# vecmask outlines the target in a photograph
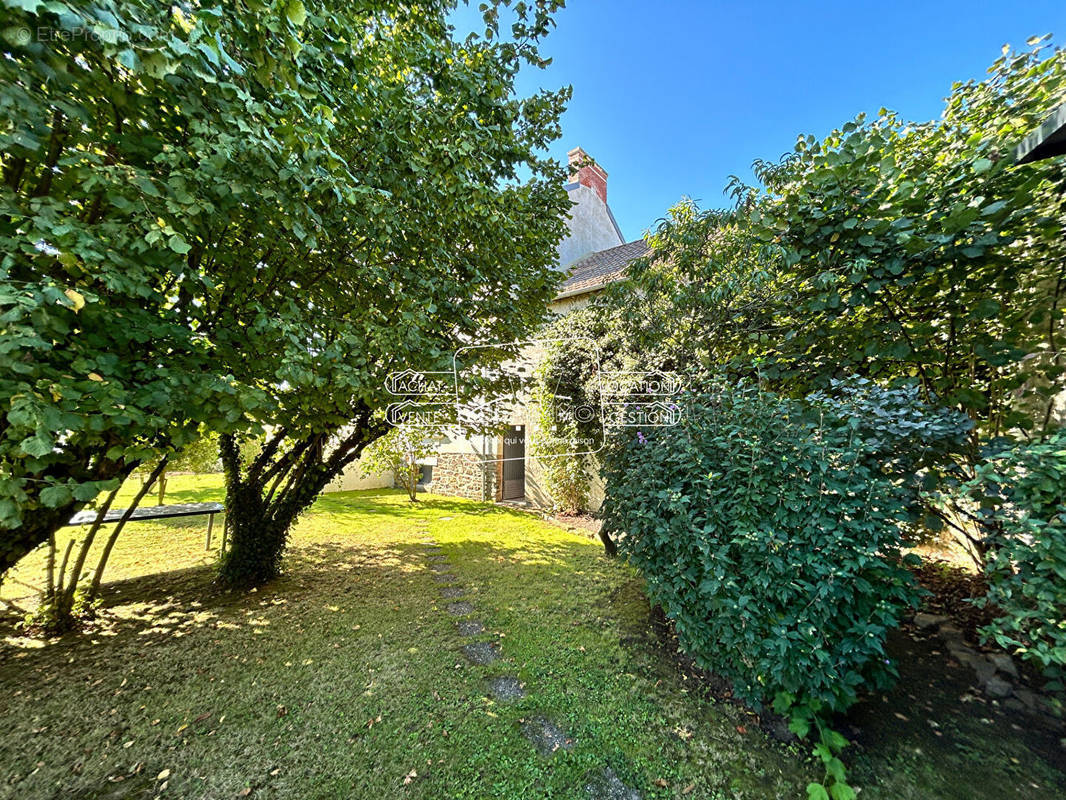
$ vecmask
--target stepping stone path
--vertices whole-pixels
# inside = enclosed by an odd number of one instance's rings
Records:
[[[497,648],[492,644],[488,642],[475,642],[475,643],[464,645],[462,649],[468,660],[477,665],[487,665],[492,663],[500,658]]]
[[[542,715],[521,722],[521,731],[542,757],[550,757],[560,750],[565,751],[573,748],[573,740],[552,721]],[[607,768],[589,778],[585,790],[591,800],[641,800],[640,794],[623,783],[611,768]],[[525,687],[515,675],[500,674],[490,678],[487,683],[487,694],[499,703],[510,703],[526,698]],[[427,556],[436,583],[441,584],[456,584],[458,579],[453,573],[448,559],[439,544],[427,536],[424,541]],[[494,663],[502,658],[498,646],[493,642],[475,641],[462,646],[463,653],[472,664],[482,666]],[[457,622],[457,630],[460,636],[468,638],[485,634],[484,623],[476,619],[464,619]],[[447,603],[447,612],[454,616],[465,617],[474,613],[474,606],[465,600]],[[442,585],[439,591],[444,599],[458,599],[465,594],[461,585]],[[441,521],[451,518],[442,516]]]
[[[516,678],[511,676],[498,676],[491,679],[488,684],[489,693],[493,698],[499,702],[512,702],[525,697],[525,692],[520,681]]]
[[[522,731],[524,736],[532,742],[536,750],[543,756],[550,756],[560,750],[569,750],[573,745],[573,740],[569,739],[563,731],[545,717],[537,717],[522,723]]]
[[[463,620],[457,623],[457,628],[460,635],[466,637],[479,635],[485,631],[484,624],[477,620]],[[449,590],[442,590],[442,592]]]
[[[607,767],[602,772],[591,779],[585,788],[591,800],[641,800],[639,793],[625,785],[618,777],[611,768]]]

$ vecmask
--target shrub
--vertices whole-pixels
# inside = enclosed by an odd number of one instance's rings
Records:
[[[1066,665],[1066,430],[1060,430],[1041,443],[1013,444],[996,448],[977,466],[975,479],[965,488],[980,505],[978,513],[986,539],[989,592],[978,604],[995,606],[1001,613],[981,631],[982,635],[1058,677]]]
[[[396,484],[407,492],[409,499],[414,503],[417,499],[417,487],[421,472],[421,460],[433,454],[437,439],[437,430],[410,426],[392,427],[387,433],[369,445],[363,452],[361,464],[361,471],[364,476],[377,475],[392,471]]]
[[[756,705],[785,695],[797,704],[837,711],[850,705],[865,682],[884,687],[896,673],[884,654],[885,637],[917,599],[919,591],[901,556],[902,526],[914,515],[918,493],[882,469],[873,440],[856,432],[847,415],[828,414],[816,404],[777,397],[746,385],[687,398],[678,427],[643,430],[624,429],[605,451],[605,528],[620,535],[620,549],[645,575],[650,595],[675,623],[682,646],[700,665],[733,680],[738,696]]]

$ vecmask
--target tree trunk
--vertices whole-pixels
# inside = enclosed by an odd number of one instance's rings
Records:
[[[228,530],[228,547],[222,555],[219,573],[220,582],[232,588],[251,588],[265,583],[278,575],[291,520],[275,520],[263,496],[264,487],[260,484],[230,478],[227,473],[226,509]]]
[[[311,506],[325,487],[362,453],[363,449],[387,430],[386,423],[371,420],[371,411],[365,408],[348,434],[327,454],[327,444],[338,435],[336,431],[310,434],[300,439],[290,439],[283,430],[266,443],[258,456],[247,467],[241,463],[239,442],[233,434],[220,436],[220,454],[226,481],[226,508],[229,547],[221,557],[218,580],[229,588],[246,589],[258,586],[278,576],[289,533],[298,516]],[[284,448],[276,437],[286,437]]]
[[[56,589],[52,623],[56,630],[67,630],[74,627],[74,607],[77,585],[89,551],[97,533],[103,524],[104,519],[121,487],[121,483],[109,495],[98,511],[96,517],[85,538],[68,579],[66,575],[67,558],[70,552],[69,546],[58,577],[63,587]]]
[[[413,457],[409,457],[407,467],[407,487],[410,502],[417,502],[417,485],[420,469]]]
[[[27,503],[36,503],[37,507],[23,516],[22,523],[18,528],[0,530],[0,575],[4,574],[25,556],[44,543],[69,521],[71,517],[86,506],[88,502],[73,500],[57,508],[48,508],[39,503],[38,496],[40,491],[49,485],[35,480],[26,486],[25,490],[29,496]],[[140,462],[126,464],[107,461],[101,457],[101,464],[88,472],[66,475],[80,481],[103,481],[117,478],[122,482]]]
[[[48,554],[46,566],[46,587],[44,600],[46,604],[50,604],[54,602],[55,594],[55,577],[56,555],[56,543],[54,534],[50,534],[48,542]]]
[[[606,555],[612,558],[617,555],[617,545],[611,538],[608,533],[601,528],[599,535],[604,546]]]
[[[102,577],[111,553],[123,528],[147,493],[156,479],[163,480],[170,455],[163,457],[150,475],[146,478],[137,494],[121,518],[117,522],[106,543],[99,560],[90,586],[86,596],[86,604],[92,604],[97,597],[102,581]]]

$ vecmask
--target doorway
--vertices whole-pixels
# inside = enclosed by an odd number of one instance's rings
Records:
[[[525,498],[525,425],[512,425],[503,437],[502,500],[520,500]]]

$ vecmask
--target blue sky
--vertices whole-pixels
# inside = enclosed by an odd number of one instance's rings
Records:
[[[798,133],[825,134],[862,111],[875,114],[882,105],[918,121],[937,117],[953,81],[981,77],[1007,42],[1020,49],[1031,34],[1055,33],[1055,42],[1066,43],[1066,3],[1061,0],[992,1],[988,0],[894,0],[722,2],[715,0],[569,0],[542,52],[555,60],[545,72],[531,71],[519,82],[522,91],[571,84],[574,93],[553,155],[565,162],[567,149],[580,145],[608,171],[608,201],[627,239],[637,238],[683,196],[695,197],[704,207],[728,204],[723,189],[731,173],[751,181],[750,163],[757,158],[774,159],[792,148]],[[460,29],[472,29],[478,0],[471,9],[460,10],[455,19]]]

